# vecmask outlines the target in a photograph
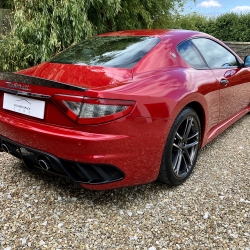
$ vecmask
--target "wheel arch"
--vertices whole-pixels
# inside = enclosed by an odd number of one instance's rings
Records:
[[[183,108],[188,107],[189,107],[193,109],[197,114],[199,118],[201,126],[201,145],[203,145],[204,136],[205,130],[205,123],[206,119],[205,116],[205,111],[203,107],[199,102],[195,101],[189,103]]]

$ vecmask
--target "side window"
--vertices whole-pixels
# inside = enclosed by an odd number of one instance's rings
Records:
[[[204,38],[197,38],[192,40],[192,41],[200,51],[207,63],[210,68],[219,68],[237,66],[238,64],[235,56],[225,48],[219,44],[212,40]]]
[[[200,54],[196,48],[190,40],[187,40],[178,45],[178,49],[177,47],[179,53],[185,61],[193,67],[197,69],[200,69],[207,68],[207,67],[203,59]]]

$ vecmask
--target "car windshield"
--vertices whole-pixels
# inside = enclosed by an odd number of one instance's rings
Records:
[[[49,62],[67,64],[87,65],[100,66],[104,66],[116,68],[131,68],[135,66],[155,45],[159,43],[160,39],[153,37],[139,37],[133,36],[129,37],[119,36],[115,37],[109,36],[101,36],[86,40],[83,42],[70,47],[64,51],[52,58]]]

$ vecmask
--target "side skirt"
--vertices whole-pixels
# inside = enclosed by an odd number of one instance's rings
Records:
[[[203,145],[203,146],[210,142],[211,141],[220,134],[237,121],[249,112],[250,112],[250,106],[248,106],[236,114],[237,115],[232,116],[228,119],[222,122],[211,129],[208,133],[207,139],[205,141]]]

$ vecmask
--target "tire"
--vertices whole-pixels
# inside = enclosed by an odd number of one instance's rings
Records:
[[[164,150],[164,151],[157,181],[168,184],[172,186],[176,186],[181,184],[186,181],[193,169],[195,165],[200,147],[201,137],[201,127],[199,118],[196,112],[192,108],[186,107],[179,114],[173,124],[168,136]]]

